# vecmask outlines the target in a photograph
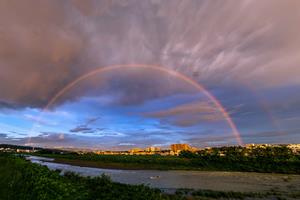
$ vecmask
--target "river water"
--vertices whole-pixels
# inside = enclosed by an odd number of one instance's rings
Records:
[[[150,170],[125,170],[107,169],[84,167],[58,163],[53,162],[55,159],[34,156],[30,156],[26,158],[33,163],[37,163],[46,166],[53,171],[57,169],[62,171],[62,173],[69,171],[77,173],[83,176],[89,176],[93,177],[103,174],[110,176],[113,181],[128,184],[144,184],[152,187],[164,189],[190,188],[195,189],[204,189],[228,191],[239,191],[243,192],[260,191],[268,191],[272,189],[285,191],[290,190],[300,190],[300,175],[267,174],[261,173],[233,172],[222,172],[200,171],[194,171],[172,170],[168,171]]]

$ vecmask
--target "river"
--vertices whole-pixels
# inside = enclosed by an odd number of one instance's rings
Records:
[[[62,171],[62,173],[69,171],[77,173],[83,176],[89,176],[93,177],[103,174],[110,176],[113,181],[128,184],[144,184],[151,187],[170,190],[180,188],[205,189],[227,191],[254,192],[275,190],[280,191],[300,190],[300,175],[269,174],[265,173],[239,172],[226,172],[204,171],[194,171],[172,170],[168,171],[150,170],[125,170],[107,169],[84,167],[69,165],[67,164],[55,163],[53,159],[34,156],[30,156],[26,158],[33,163],[37,163],[46,166],[53,171],[57,169]]]

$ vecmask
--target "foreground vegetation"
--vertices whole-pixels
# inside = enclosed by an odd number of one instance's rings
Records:
[[[173,199],[182,199],[177,196],[164,195],[157,189],[150,189],[149,187],[141,185],[137,186],[133,186],[124,184],[114,183],[106,176],[103,175],[95,178],[89,178],[81,177],[72,173],[67,173],[62,177],[58,171],[51,171],[46,167],[28,162],[21,158],[17,158],[12,155],[0,154],[0,200],[57,200],[62,199],[66,200],[70,199],[75,200],[115,200],[154,199],[162,200]]]
[[[243,147],[224,147],[222,148],[214,148],[207,150],[203,150],[196,152],[182,151],[179,157],[175,156],[166,156],[154,155],[150,156],[134,155],[99,155],[91,153],[79,155],[75,153],[63,154],[51,153],[51,151],[40,151],[37,155],[47,156],[55,158],[55,162],[84,166],[107,168],[132,169],[148,169],[171,170],[201,170],[224,171],[260,172],[269,173],[277,173],[300,174],[300,156],[294,153],[286,147],[272,147],[248,149]]]
[[[66,200],[70,199],[75,200],[118,200],[178,200],[217,199],[283,199],[286,197],[292,199],[296,199],[300,197],[300,193],[286,194],[279,194],[274,191],[263,193],[251,193],[231,192],[204,190],[178,189],[174,195],[163,194],[159,189],[153,189],[143,185],[136,185],[136,186],[112,182],[107,176],[103,175],[95,178],[87,177],[82,177],[70,172],[66,173],[63,175],[58,171],[51,171],[46,167],[31,163],[20,157],[10,154],[0,154],[0,200]]]

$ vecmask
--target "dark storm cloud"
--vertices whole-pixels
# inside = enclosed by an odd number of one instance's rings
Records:
[[[14,102],[26,106],[42,106],[49,98],[52,95],[67,82],[77,75],[82,69],[75,69],[75,62],[82,47],[82,38],[76,30],[68,21],[68,17],[65,11],[65,3],[58,1],[46,1],[42,2],[34,1],[7,1],[5,0],[0,2],[0,71],[0,75],[1,85],[0,83],[1,98],[10,102]]]
[[[1,101],[0,99],[0,110],[1,108],[16,109],[20,107],[20,106],[16,104],[4,101]]]
[[[261,1],[207,1],[189,0],[159,1],[155,0],[143,1],[63,1],[53,0],[45,1],[29,0],[25,1],[3,0],[0,4],[0,83],[1,101],[23,106],[42,107],[63,87],[78,76],[99,66],[129,63],[157,63],[178,71],[208,85],[229,84],[242,81],[255,87],[258,85],[262,88],[275,87],[292,84],[299,86],[300,38],[299,40],[300,29],[298,25],[300,18],[300,2],[291,0],[281,1],[277,0]],[[166,95],[157,86],[154,95],[152,90],[147,90],[143,87],[138,87],[132,94],[125,96],[119,100],[121,104],[129,104],[155,97],[159,94]],[[79,92],[67,97],[71,99],[83,95]],[[1,103],[1,107],[10,105]],[[144,73],[141,79],[148,74]]]

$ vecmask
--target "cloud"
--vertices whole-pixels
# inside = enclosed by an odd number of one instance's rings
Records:
[[[202,113],[208,113],[215,112],[218,110],[212,105],[211,105],[207,102],[191,102],[193,103],[189,103],[165,110],[151,113],[147,113],[145,114],[146,116],[157,117],[165,117],[177,115],[193,114]]]
[[[35,136],[29,137],[14,137],[10,135],[6,134],[0,134],[0,143],[37,146],[48,147],[80,147],[84,148],[84,147],[92,149],[92,148],[105,149],[113,149],[114,147],[123,146],[119,150],[123,149],[127,149],[127,147],[132,146],[136,139],[126,137],[125,139],[126,134],[115,131],[106,131],[99,135],[88,135],[90,136],[74,134],[58,132],[43,132]],[[145,137],[136,137],[141,146]],[[150,139],[147,143],[152,141]],[[111,139],[113,136],[113,140]]]
[[[75,143],[73,142],[77,141],[76,136],[74,136],[62,133],[48,132],[43,132],[45,133],[40,133],[39,135],[31,137],[13,137],[7,134],[4,136],[0,135],[0,142],[5,143],[14,144],[25,145],[29,145],[42,146],[49,145],[51,146],[59,144],[66,144]]]
[[[202,122],[212,122],[221,121],[225,119],[225,118],[218,108],[217,108],[210,103],[205,101],[201,101],[200,103],[199,101],[197,102],[188,103],[164,110],[157,111],[148,113],[143,113],[143,116],[148,117],[156,118],[160,119],[162,123],[170,123],[178,126],[185,127],[192,126],[198,124]]]
[[[181,71],[185,70],[190,75],[196,74],[200,80],[216,84],[228,84],[236,82],[245,82],[251,84],[257,89],[267,87],[274,87],[291,84],[299,84],[299,79],[295,78],[300,74],[299,67],[298,69],[300,41],[298,36],[300,29],[296,24],[300,17],[297,13],[299,13],[299,2],[293,1],[271,1],[255,1],[239,2],[237,5],[235,1],[219,2],[207,2],[199,3],[188,1],[184,3],[174,5],[172,10],[169,6],[164,7],[170,11],[163,14],[167,19],[180,19],[173,23],[171,28],[173,33],[165,46],[164,53],[165,64],[181,66]],[[254,17],[252,12],[256,12]],[[186,66],[192,66],[187,69]]]
[[[74,62],[82,46],[82,40],[74,29],[68,28],[67,16],[64,12],[63,6],[53,1],[47,1],[40,3],[31,0],[27,2],[7,1],[1,2],[0,15],[0,21],[1,25],[0,34],[0,40],[1,44],[0,51],[0,69],[1,73],[0,77],[1,81],[0,88],[1,92],[1,96],[4,100],[27,106],[43,106],[52,95],[68,81],[78,74],[77,70],[72,70],[74,66]],[[16,15],[11,13],[19,13]]]
[[[18,105],[22,107],[43,107],[59,90],[82,74],[99,66],[129,63],[156,63],[185,74],[206,85],[233,84],[241,81],[252,84],[255,88],[277,87],[294,84],[299,85],[300,40],[299,15],[300,3],[296,1],[232,1],[222,2],[200,1],[165,1],[157,3],[156,1],[129,1],[125,3],[121,1],[87,1],[83,2],[75,1],[45,1],[39,3],[32,0],[21,2],[13,0],[1,2],[0,11],[0,72],[0,81],[1,101],[12,103],[0,106]],[[122,87],[125,94],[129,91],[134,91],[131,95],[123,95],[120,104],[131,104],[168,93],[162,92],[167,79],[163,77],[163,81],[132,90],[134,84]],[[60,99],[61,102],[82,96],[82,91]],[[148,72],[142,72],[140,79],[144,80]]]
[[[132,143],[120,143],[117,145],[122,146],[133,146],[137,144]]]
[[[75,128],[70,130],[70,132],[75,132],[73,133],[81,132],[85,132],[86,134],[86,130],[88,132],[92,131],[93,133],[93,129],[91,128],[90,128],[83,126],[79,126]]]
[[[271,131],[258,132],[253,134],[242,135],[244,136],[242,137],[248,138],[252,138],[269,137],[293,137],[294,134],[294,136],[298,134],[299,134],[300,130],[300,129],[289,129],[285,130]]]
[[[16,104],[10,102],[2,101],[0,99],[0,109],[5,108],[12,109],[16,109],[20,107]]]
[[[27,120],[29,120],[37,124],[48,125],[50,125],[53,126],[58,124],[48,119],[45,119],[40,116],[36,116],[29,114],[24,114],[24,118]]]
[[[102,131],[97,133],[95,136],[106,137],[121,137],[128,136],[124,133],[118,132],[119,131],[105,130],[107,131]]]
[[[300,139],[298,136],[299,134],[300,129],[286,129],[288,130],[277,131],[279,130],[261,131],[248,133],[244,133],[242,136],[243,140],[244,140],[245,144],[250,143],[275,143],[279,144],[294,143],[296,143],[292,141],[296,141]],[[193,133],[195,134],[190,134],[189,138],[187,139],[188,143],[192,144],[196,146],[222,146],[230,144],[236,144],[236,137],[233,135],[214,135],[210,136],[210,135],[201,136],[194,137],[198,134]]]
[[[37,136],[29,137],[28,138],[28,142],[32,143],[36,143],[40,144],[43,143],[47,144],[52,143],[60,143],[69,142],[69,140],[73,140],[71,136],[64,133],[62,133],[44,132]],[[21,139],[24,140],[25,138]]]
[[[88,119],[86,123],[86,125],[89,125],[94,123],[102,117],[92,117]]]
[[[88,118],[84,123],[84,124],[79,125],[76,127],[70,130],[70,132],[75,133],[95,133],[102,130],[101,128],[91,128],[87,126],[91,125],[100,119],[102,117],[90,117],[92,118]]]

